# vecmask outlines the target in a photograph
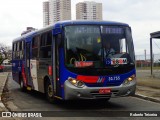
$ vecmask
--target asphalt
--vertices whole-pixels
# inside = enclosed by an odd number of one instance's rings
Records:
[[[152,101],[160,103],[160,79],[158,78],[151,77],[147,76],[148,77],[142,76],[144,77],[138,77],[137,80],[137,87],[136,94],[135,96],[143,99]],[[6,83],[9,72],[1,72],[0,75],[0,112],[3,111],[8,111],[5,107],[5,106],[2,101],[2,99],[1,99],[3,95],[2,94],[5,86],[5,82]]]

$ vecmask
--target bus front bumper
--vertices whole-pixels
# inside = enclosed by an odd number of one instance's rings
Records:
[[[131,81],[130,83],[126,85],[122,84],[120,86],[106,87],[90,87],[84,86],[83,88],[79,88],[73,85],[67,80],[66,80],[64,85],[64,89],[65,97],[64,95],[65,99],[64,97],[65,100],[82,99],[105,99],[117,97],[129,96],[133,96],[135,94],[136,86],[136,80]],[[104,94],[99,93],[100,88],[101,89],[109,89],[111,90],[110,93]]]

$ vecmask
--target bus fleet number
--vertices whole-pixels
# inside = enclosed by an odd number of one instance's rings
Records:
[[[112,76],[114,77],[109,77],[109,81],[119,81],[120,80],[120,76]]]

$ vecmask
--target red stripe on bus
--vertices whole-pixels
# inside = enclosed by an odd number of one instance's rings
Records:
[[[77,80],[80,80],[86,83],[97,83],[97,81],[99,78],[99,76],[86,76],[78,75],[77,78]]]
[[[22,63],[22,75],[24,83],[25,87],[27,83],[27,81],[26,76],[24,68],[24,65]]]

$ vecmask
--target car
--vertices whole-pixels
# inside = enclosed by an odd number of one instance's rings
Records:
[[[3,72],[4,68],[4,66],[0,65],[0,72]]]

